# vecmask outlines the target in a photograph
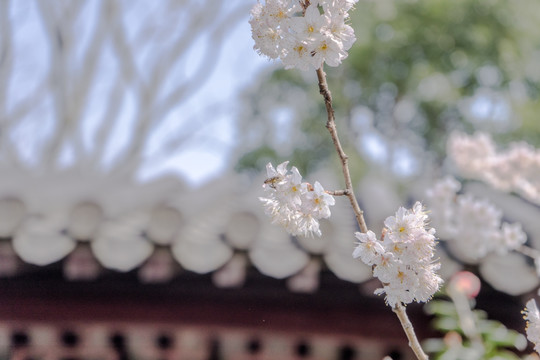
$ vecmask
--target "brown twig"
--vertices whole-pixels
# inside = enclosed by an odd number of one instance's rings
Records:
[[[414,331],[413,326],[408,317],[405,310],[404,306],[399,303],[396,307],[392,308],[393,311],[397,316],[407,337],[409,341],[409,346],[413,351],[419,360],[427,360],[429,359],[422,349]]]
[[[357,221],[361,231],[365,234],[368,230],[363,214],[354,194],[350,172],[348,165],[348,157],[345,153],[339,139],[335,123],[335,116],[332,101],[332,97],[326,79],[326,75],[322,67],[316,70],[317,74],[320,92],[324,99],[327,112],[327,121],[326,126],[330,133],[335,147],[341,161],[346,189],[339,192],[339,195],[344,195],[348,197],[352,206]],[[417,338],[412,325],[403,306],[399,304],[392,310],[396,313],[409,341],[409,345],[419,360],[427,360],[428,358],[422,349]]]
[[[520,253],[533,259],[536,259],[540,257],[540,251],[525,245],[522,245],[515,250]]]
[[[361,210],[354,194],[350,172],[348,165],[348,158],[343,149],[340,142],[335,124],[335,117],[332,105],[332,97],[326,81],[326,75],[322,67],[316,70],[318,78],[320,92],[324,99],[328,117],[326,126],[329,131],[332,138],[333,142],[342,164],[342,169],[345,180],[345,194],[349,199],[357,220],[360,230],[365,234],[368,230],[368,229],[363,216],[363,211]]]
[[[348,196],[348,190],[336,190],[332,191],[330,190],[326,190],[325,192],[330,195],[335,196]]]

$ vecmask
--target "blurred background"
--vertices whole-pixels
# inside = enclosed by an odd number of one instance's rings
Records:
[[[372,294],[378,283],[371,280],[371,270],[353,258],[355,222],[346,199],[338,198],[330,220],[322,224],[322,238],[293,238],[267,220],[258,202],[266,163],[290,160],[310,182],[318,180],[328,189],[343,189],[339,162],[325,127],[326,115],[315,72],[287,71],[255,54],[248,21],[253,0],[188,0],[126,1],[0,0],[0,359],[350,359],[412,359],[397,320],[381,298]],[[338,129],[350,160],[355,189],[370,228],[379,233],[386,217],[415,200],[426,200],[426,189],[444,175],[458,173],[446,155],[446,140],[453,131],[489,133],[502,148],[521,139],[538,148],[540,141],[540,31],[540,3],[534,0],[453,0],[360,0],[350,18],[358,40],[340,68],[326,68],[336,111]],[[485,337],[499,341],[495,347],[523,354],[523,339],[496,321],[523,332],[522,307],[540,285],[533,261],[518,254],[487,257],[474,262],[441,243],[442,274],[446,280],[461,269],[470,271],[482,278],[482,289],[474,303],[488,312],[478,318],[491,318]],[[465,192],[488,197],[513,221],[521,221],[531,247],[540,249],[539,208],[537,203],[493,189],[481,182],[463,180]],[[410,305],[408,310],[421,339],[461,333],[452,311]]]

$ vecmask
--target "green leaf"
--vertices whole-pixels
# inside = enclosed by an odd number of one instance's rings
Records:
[[[457,312],[453,303],[448,301],[440,300],[433,300],[427,304],[424,309],[428,314],[432,315],[443,316],[447,316],[457,318]]]
[[[447,317],[441,317],[443,318],[438,318],[434,321],[434,325],[435,329],[445,332],[452,331],[457,331],[460,333],[462,333],[461,329],[457,320],[453,318]]]

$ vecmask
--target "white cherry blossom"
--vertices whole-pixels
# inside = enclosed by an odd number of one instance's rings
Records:
[[[374,265],[376,260],[380,259],[380,255],[384,254],[385,250],[382,244],[376,237],[375,233],[368,231],[367,233],[363,233],[357,232],[355,235],[359,241],[353,253],[353,258],[361,258],[362,262],[368,265]]]
[[[323,32],[329,24],[329,18],[321,14],[316,4],[311,4],[306,10],[304,16],[298,17],[294,17],[289,20],[289,26],[297,38],[306,40],[307,41],[312,41],[321,36]]]
[[[318,69],[325,63],[331,66],[337,66],[347,57],[347,53],[356,39],[352,28],[345,23],[349,17],[348,12],[358,0],[322,0],[309,2],[298,0],[267,0],[263,3],[259,2],[252,8],[250,22],[252,30],[252,37],[255,42],[254,49],[259,53],[271,59],[281,59],[286,69],[296,68],[303,70]]]
[[[502,246],[496,248],[500,253],[505,254],[510,250],[514,250],[518,248],[526,242],[527,237],[520,223],[515,223],[511,224],[507,223],[503,223],[502,228],[502,232],[501,236],[502,240]]]
[[[471,136],[460,133],[454,133],[450,136],[447,146],[448,155],[462,176],[469,178],[483,181],[496,189],[508,192],[515,192],[535,203],[540,205],[540,150],[524,142],[514,142],[509,144],[508,149],[498,151],[493,140],[489,135],[482,133],[477,133]]]
[[[320,183],[316,181],[313,186],[313,191],[305,191],[303,194],[303,198],[302,203],[304,212],[313,214],[317,218],[329,218],[331,214],[329,206],[335,205],[335,201],[334,197],[326,193],[324,189]]]
[[[443,240],[454,242],[462,253],[471,261],[478,260],[492,253],[505,254],[512,250],[516,250],[527,242],[527,236],[519,223],[501,223],[503,214],[501,210],[485,199],[476,198],[469,194],[458,194],[459,184],[455,179],[447,177],[434,185],[427,193],[432,216],[432,222],[438,229],[442,229],[440,233]]]
[[[286,69],[296,68],[303,71],[312,69],[311,60],[311,51],[310,47],[307,42],[294,38],[286,40],[289,51],[285,52],[281,59]]]
[[[412,209],[399,208],[395,215],[387,218],[384,223],[386,227],[383,233],[383,239],[378,240],[373,232],[369,231],[365,234],[356,232],[356,236],[359,241],[353,253],[353,257],[359,258],[368,265],[373,266],[373,275],[381,281],[383,287],[375,291],[376,294],[385,294],[386,303],[393,307],[399,304],[406,304],[413,301],[422,302],[428,301],[440,287],[442,280],[436,273],[440,265],[433,259],[435,243],[434,229],[428,227],[428,217],[421,203],[417,202]]]
[[[524,318],[527,322],[526,328],[526,332],[528,340],[532,342],[535,346],[536,352],[540,352],[540,314],[538,308],[534,299],[530,299],[526,304],[526,307],[523,312]]]
[[[314,68],[318,68],[322,66],[323,62],[326,62],[329,66],[336,67],[341,63],[342,59],[347,58],[347,53],[343,49],[343,44],[337,39],[330,36],[322,36],[319,40],[314,42],[314,48],[312,53],[311,62]]]
[[[272,223],[278,224],[285,228],[290,234],[307,236],[314,235],[321,236],[319,221],[321,219],[330,217],[331,212],[329,207],[335,205],[335,198],[327,193],[319,182],[315,182],[313,186],[306,182],[302,182],[302,177],[297,168],[293,166],[290,171],[286,169],[289,162],[285,162],[274,168],[271,163],[267,164],[267,178],[263,185],[267,197],[261,197],[259,198],[262,203],[266,214],[272,219]]]

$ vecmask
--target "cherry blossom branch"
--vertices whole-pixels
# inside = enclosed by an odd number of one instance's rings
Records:
[[[520,253],[533,259],[533,260],[538,259],[540,258],[540,251],[525,245],[522,245],[516,249],[515,250]]]
[[[328,116],[326,126],[329,131],[335,147],[342,164],[342,169],[345,181],[346,188],[343,194],[348,197],[356,217],[357,222],[362,232],[365,234],[368,230],[363,214],[354,194],[350,172],[348,165],[348,157],[345,153],[340,142],[335,123],[335,116],[332,101],[332,97],[326,79],[326,74],[321,66],[320,68],[316,70],[319,84],[319,89],[322,96],[323,96]]]
[[[340,141],[335,123],[335,115],[332,103],[332,97],[327,82],[325,73],[322,66],[316,70],[318,79],[320,93],[323,96],[327,112],[327,121],[326,126],[329,131],[342,165],[342,171],[344,176],[346,189],[338,194],[348,196],[359,226],[362,233],[367,233],[368,229],[361,209],[354,194],[350,172],[348,165],[348,157],[344,151]],[[428,358],[422,349],[403,305],[399,304],[391,309],[397,316],[409,341],[409,345],[419,360],[427,360]]]
[[[323,97],[327,112],[326,126],[341,161],[345,184],[345,190],[327,191],[316,181],[313,190],[303,180],[296,167],[288,171],[288,160],[274,168],[271,162],[267,164],[267,177],[263,186],[268,196],[259,198],[272,221],[283,226],[291,235],[310,234],[321,235],[318,219],[330,217],[329,207],[336,202],[330,194],[348,197],[361,232],[354,233],[359,242],[353,253],[353,257],[359,258],[368,265],[374,265],[374,275],[382,280],[383,288],[375,290],[377,294],[386,293],[385,302],[394,309],[406,333],[411,347],[419,360],[427,359],[419,344],[403,305],[412,301],[425,302],[438,290],[442,280],[435,272],[438,265],[433,263],[434,234],[427,226],[427,216],[421,203],[417,202],[412,209],[399,208],[395,216],[388,217],[385,221],[391,242],[403,243],[404,238],[416,242],[420,241],[419,246],[403,246],[409,253],[407,259],[397,255],[394,249],[387,249],[367,227],[363,214],[354,194],[347,156],[340,142],[335,122],[335,115],[323,65],[338,66],[346,56],[355,39],[354,30],[344,22],[349,18],[347,13],[358,0],[337,1],[321,0],[312,3],[308,0],[301,0],[290,6],[276,0],[266,0],[263,5],[260,1],[252,8],[251,15],[252,36],[255,40],[255,50],[271,59],[281,59],[286,69],[297,68],[301,70],[316,69],[320,92]],[[419,277],[418,282],[423,287],[413,286],[405,292],[402,288],[403,278]],[[381,263],[390,264],[395,254],[394,265],[403,267],[398,274],[390,273],[388,267]],[[281,34],[276,37],[268,34]],[[336,30],[340,35],[334,36]]]
[[[326,190],[325,192],[330,195],[335,196],[348,196],[349,193],[348,190],[333,190],[335,191]]]
[[[414,328],[407,315],[404,306],[400,304],[396,305],[398,306],[392,308],[393,311],[397,316],[407,337],[409,341],[409,345],[419,360],[427,360],[429,359],[422,349],[414,331]]]

